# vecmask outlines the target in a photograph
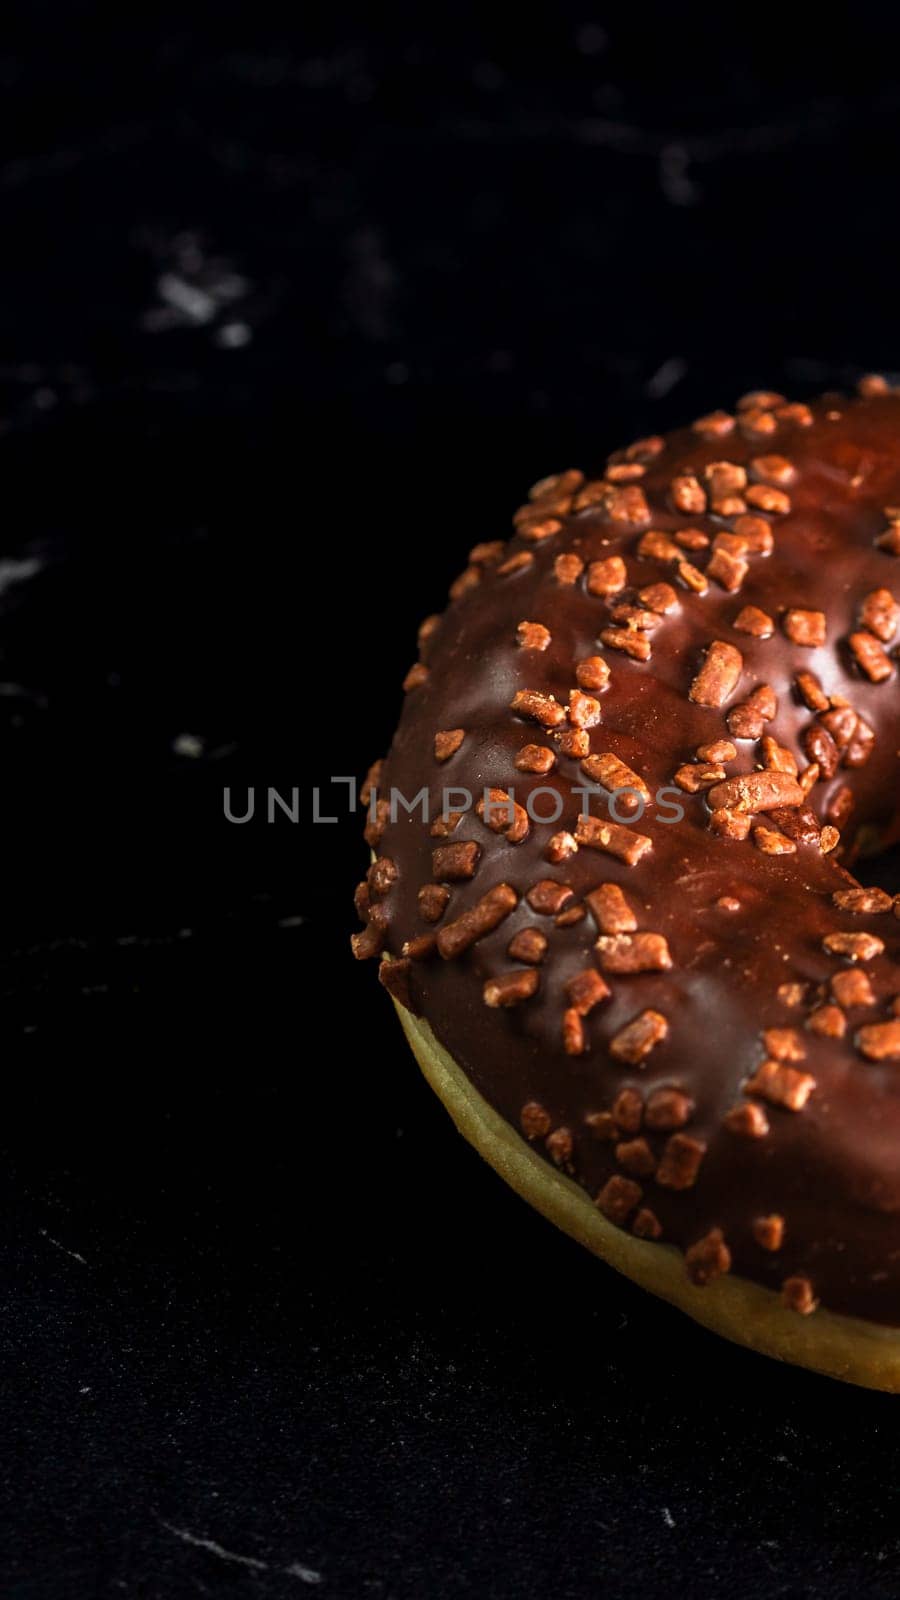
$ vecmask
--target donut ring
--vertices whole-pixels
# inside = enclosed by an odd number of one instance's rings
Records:
[[[900,899],[859,885],[847,869],[856,855],[900,838],[898,647],[900,622],[900,394],[869,378],[854,399],[829,395],[809,407],[759,392],[668,437],[641,440],[611,457],[601,478],[570,470],[539,482],[515,515],[513,540],[477,544],[442,616],[426,619],[391,754],[371,772],[364,793],[373,863],[356,896],[364,930],[353,938],[357,956],[381,957],[380,970],[423,1071],[466,1136],[521,1195],[621,1271],[723,1334],[753,1348],[869,1387],[900,1389]]]

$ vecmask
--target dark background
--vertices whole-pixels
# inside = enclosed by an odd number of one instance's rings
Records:
[[[471,1596],[896,1595],[900,1590],[897,1401],[822,1381],[724,1346],[606,1271],[517,1202],[454,1133],[409,1058],[374,974],[350,961],[351,887],[366,865],[357,817],[312,827],[311,786],[358,773],[388,744],[419,617],[439,606],[471,543],[499,535],[531,479],[710,409],[758,383],[802,395],[899,364],[896,39],[876,9],[829,13],[800,33],[759,10],[564,6],[508,13],[190,6],[142,11],[39,4],[5,7],[0,45],[0,756],[0,1043],[3,1065],[0,1357],[0,1590],[5,1600]],[[223,786],[257,786],[258,816],[241,828],[223,820]],[[298,787],[302,823],[263,820],[265,786]]]

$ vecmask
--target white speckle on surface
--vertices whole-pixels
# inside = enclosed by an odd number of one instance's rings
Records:
[[[322,1582],[322,1574],[316,1570],[299,1563],[292,1563],[283,1569],[287,1575],[296,1576],[306,1583],[315,1585]]]
[[[204,742],[202,738],[194,734],[185,732],[177,736],[172,743],[172,749],[175,754],[192,759],[198,759],[204,755]]]
[[[163,1526],[166,1530],[186,1544],[205,1550],[223,1560],[244,1566],[253,1570],[264,1571],[269,1570],[269,1564],[261,1559],[239,1554],[228,1550],[217,1542],[209,1538],[193,1534],[188,1530],[163,1522]]]
[[[46,709],[48,702],[46,697],[40,692],[12,682],[0,682],[0,697],[7,699],[15,699],[20,698],[42,709]]]
[[[277,925],[279,928],[293,928],[303,925],[306,919],[301,915],[290,915],[279,919]]]
[[[204,324],[212,320],[216,311],[216,301],[213,296],[174,273],[163,273],[157,283],[157,289],[160,297],[164,302],[183,314],[191,323]]]
[[[201,237],[188,231],[155,246],[155,253],[168,259],[168,264],[157,276],[155,286],[157,301],[140,319],[145,330],[152,333],[165,333],[179,328],[212,329],[214,342],[221,347],[234,348],[249,342],[253,335],[245,313],[229,309],[249,295],[250,282],[224,257],[209,253]]]
[[[56,1248],[81,1264],[87,1265],[86,1259],[78,1252],[70,1249],[63,1244],[58,1240],[50,1235],[46,1229],[39,1229],[40,1236]]]
[[[645,391],[651,399],[660,399],[669,393],[683,378],[688,370],[686,361],[682,357],[674,356],[666,359],[648,381],[645,386]]]
[[[245,322],[232,322],[223,325],[216,333],[213,341],[223,349],[235,349],[244,347],[252,341],[252,330]]]
[[[663,1519],[669,1528],[673,1528],[676,1526],[675,1521],[668,1507],[663,1507],[662,1510]]]
[[[213,1539],[192,1533],[190,1530],[162,1521],[162,1526],[174,1536],[190,1546],[204,1550],[222,1560],[256,1571],[266,1571],[273,1570],[271,1564],[256,1557],[248,1556],[230,1551]],[[298,1562],[293,1562],[282,1568],[273,1568],[309,1584],[319,1584],[322,1580],[322,1574],[314,1569]]]
[[[43,569],[43,562],[35,558],[18,560],[14,559],[0,559],[0,596],[15,584],[29,580]]]

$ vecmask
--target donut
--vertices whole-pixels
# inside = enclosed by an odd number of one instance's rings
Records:
[[[512,537],[476,543],[442,613],[425,619],[389,755],[371,769],[362,791],[371,864],[357,895],[356,957],[375,958],[416,1059],[463,1134],[525,1200],[621,1272],[738,1344],[862,1385],[900,1392],[900,897],[856,880],[853,863],[900,839],[900,390],[872,376],[851,396],[828,394],[809,404],[758,391],[665,437],[645,437],[613,453],[597,475],[566,469],[536,483],[514,515]]]

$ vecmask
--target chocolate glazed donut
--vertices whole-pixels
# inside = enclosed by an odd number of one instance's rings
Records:
[[[376,956],[420,1063],[468,1138],[538,1208],[622,1270],[734,1340],[873,1387],[900,1390],[900,907],[885,891],[860,887],[847,869],[857,854],[900,838],[900,393],[870,377],[853,399],[830,394],[810,406],[759,392],[668,437],[646,438],[612,454],[601,477],[570,469],[536,484],[514,517],[514,538],[475,546],[443,616],[427,618],[391,753],[368,777],[366,837],[376,857],[356,898],[365,929],[353,939],[357,956]]]

